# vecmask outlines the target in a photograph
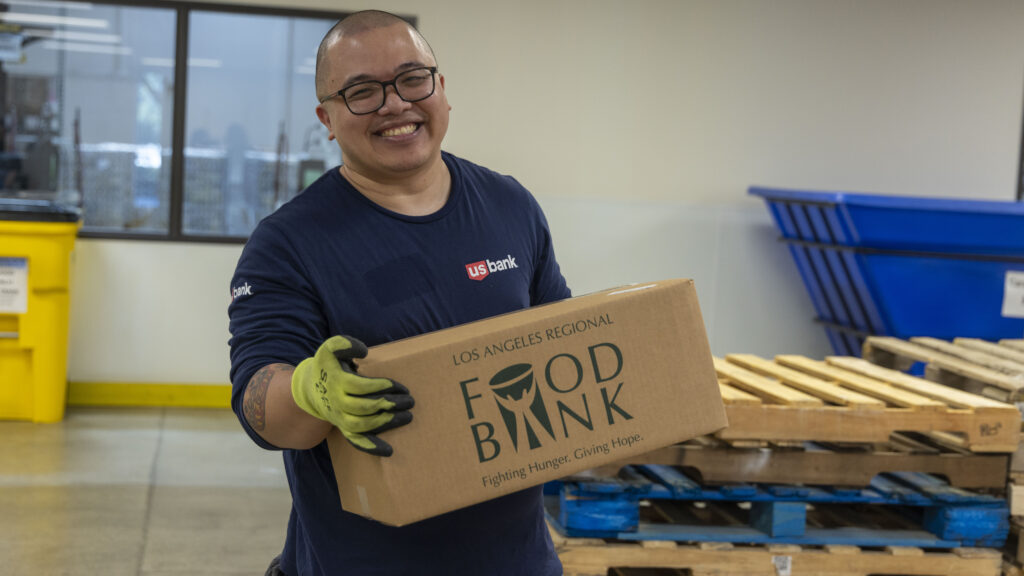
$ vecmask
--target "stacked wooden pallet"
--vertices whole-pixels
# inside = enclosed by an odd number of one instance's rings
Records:
[[[1010,536],[1004,550],[1006,554],[1007,564],[1004,574],[1008,576],[1024,576],[1024,444],[1022,444],[1011,458],[1007,488],[1007,496],[1010,506],[1011,521],[1010,526]]]
[[[720,486],[707,485],[675,467],[656,465],[625,466],[617,477],[593,478],[569,478],[548,486],[548,511],[559,530],[568,536],[613,538],[623,540],[706,541],[746,544],[856,545],[867,547],[895,546],[932,548],[981,547],[1002,546],[1009,530],[1007,502],[1001,498],[957,488],[927,473],[881,473],[868,487],[818,486],[734,483]]]
[[[868,337],[864,343],[863,357],[871,363],[906,371],[916,364],[924,364],[924,374],[927,379],[1005,402],[1017,403],[1024,400],[1024,340],[1002,340],[996,343],[970,338],[957,338],[950,342],[934,338],[913,338],[906,340],[889,337]]]
[[[565,538],[555,533],[553,537],[567,576],[604,576],[611,574],[626,576],[810,576],[999,576],[1001,559],[999,552],[984,548],[963,548],[939,551],[928,551],[917,548],[889,547],[879,550],[864,549],[856,546],[831,546],[816,548],[791,545],[749,546],[715,543],[678,544],[674,542],[608,542],[604,540]]]
[[[913,338],[906,340],[888,337],[870,337],[865,341],[863,357],[874,363],[900,370],[922,369],[927,379],[987,397],[1014,403],[1020,408],[1024,408],[1024,339],[1009,339],[992,342],[968,338],[957,338],[950,342],[934,338]],[[1009,576],[1024,576],[1024,511],[1024,446],[1019,446],[1011,458],[1006,492],[1011,512],[1011,536],[1005,549],[1008,561],[1005,572]]]
[[[716,435],[656,451],[627,463],[673,466],[705,485],[740,484],[829,487],[860,486],[872,491],[885,473],[918,475],[933,474],[948,481],[947,489],[976,489],[1003,492],[1010,455],[1018,448],[1021,415],[1014,406],[998,400],[916,377],[857,358],[830,358],[822,362],[799,356],[779,356],[773,361],[739,353],[715,360],[730,426]],[[834,540],[819,541],[784,539],[703,538],[693,535],[647,538],[618,534],[615,539],[579,538],[580,532],[561,531],[557,542],[567,575],[588,576],[639,568],[655,571],[641,574],[679,574],[762,574],[868,575],[964,574],[994,576],[1001,572],[1001,554],[988,548],[959,548],[906,545],[910,540],[877,541],[863,535],[880,536],[881,532],[850,525],[842,529],[857,536],[847,543]],[[803,503],[794,508],[768,506],[769,521],[758,520],[769,534],[783,525],[785,514],[797,510],[809,531],[814,521]],[[591,472],[597,478],[621,467],[614,466]],[[716,512],[712,502],[702,513]],[[663,517],[665,508],[653,506]],[[984,546],[993,540],[978,540]]]
[[[777,356],[774,362],[738,353],[716,363],[731,425],[718,435],[725,439],[745,439],[853,442],[886,442],[894,432],[907,431],[922,433],[935,440],[964,448],[972,452],[1013,453],[1018,446],[1020,413],[1011,405],[915,377],[856,358],[832,356],[823,362],[799,356]]]

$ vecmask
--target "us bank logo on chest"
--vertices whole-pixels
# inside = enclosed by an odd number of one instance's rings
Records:
[[[515,258],[509,253],[506,258],[494,261],[488,259],[464,265],[469,279],[477,281],[481,281],[488,277],[491,273],[494,273],[518,268]]]

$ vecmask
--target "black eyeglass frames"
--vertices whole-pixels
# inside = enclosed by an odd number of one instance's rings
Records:
[[[435,92],[435,76],[437,72],[437,66],[416,68],[404,71],[396,76],[390,81],[363,81],[345,87],[320,99],[320,104],[332,98],[340,96],[352,114],[361,115],[373,113],[383,107],[386,99],[386,88],[391,85],[400,99],[407,102],[417,102],[430,97]]]

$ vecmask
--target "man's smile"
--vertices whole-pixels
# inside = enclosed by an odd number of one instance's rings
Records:
[[[377,133],[379,136],[386,137],[391,137],[407,135],[414,133],[421,125],[417,123],[410,123],[404,125],[396,126],[385,129]]]

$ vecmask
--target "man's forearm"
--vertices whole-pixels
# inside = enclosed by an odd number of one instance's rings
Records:
[[[315,417],[304,411],[295,404],[291,391],[291,379],[295,367],[285,364],[271,364],[257,371],[248,383],[243,398],[243,414],[249,424],[263,439],[280,448],[301,449],[311,448],[323,441],[331,428],[331,424]]]

